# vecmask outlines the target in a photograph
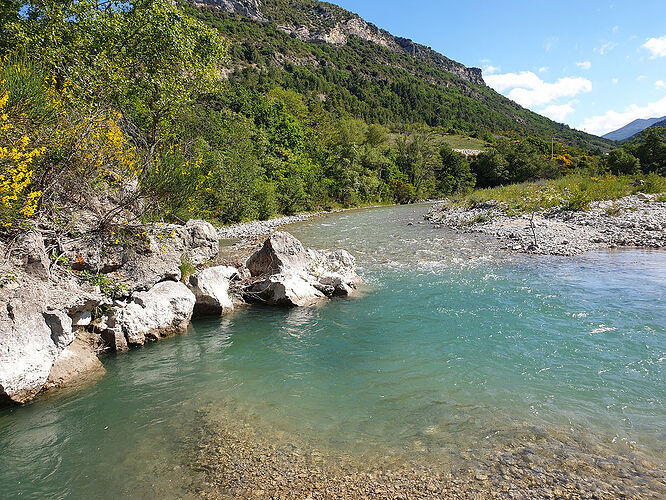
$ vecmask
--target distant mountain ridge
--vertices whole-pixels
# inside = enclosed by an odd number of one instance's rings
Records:
[[[664,119],[650,126],[651,127],[666,127],[666,116]]]
[[[469,68],[438,53],[430,48],[414,42],[409,39],[395,36],[356,15],[333,4],[306,0],[285,2],[270,0],[194,0],[195,5],[206,7],[213,7],[225,12],[238,14],[260,22],[274,22],[280,30],[304,42],[323,43],[341,46],[346,45],[350,36],[369,41],[394,51],[402,50],[412,55],[430,60],[450,73],[454,74],[465,80],[484,86],[481,68]],[[301,10],[301,16],[286,16],[288,8]]]
[[[666,116],[660,117],[645,119],[637,119],[619,129],[608,133],[602,136],[603,138],[616,141],[620,141],[631,138],[642,131],[661,122],[666,121]]]
[[[553,138],[573,145],[606,151],[613,147],[610,141],[570,128],[524,108],[485,85],[481,69],[466,66],[414,41],[394,35],[364,20],[359,16],[333,4],[311,0],[180,0],[192,6],[191,12],[218,29],[231,43],[231,61],[224,73],[231,83],[265,93],[276,87],[295,90],[309,102],[319,101],[324,109],[337,115],[352,116],[368,122],[397,126],[422,123],[456,133],[479,136],[488,133],[505,136],[531,134],[549,141]]]

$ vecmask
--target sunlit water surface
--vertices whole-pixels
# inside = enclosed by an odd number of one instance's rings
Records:
[[[484,237],[460,236],[419,223],[426,207],[414,206],[352,211],[292,226],[289,230],[310,247],[347,247],[356,257],[366,284],[358,298],[337,300],[312,308],[287,310],[253,307],[220,319],[195,320],[189,333],[103,360],[108,373],[97,385],[76,393],[47,396],[25,406],[0,410],[0,497],[51,498],[97,498],[175,496],[189,475],[184,459],[195,445],[202,411],[232,425],[240,420],[267,431],[311,440],[340,454],[361,456],[408,456],[454,464],[529,436],[556,437],[577,453],[636,454],[655,464],[664,464],[666,443],[665,375],[666,343],[666,252],[631,250],[593,253],[573,258],[497,255]]]

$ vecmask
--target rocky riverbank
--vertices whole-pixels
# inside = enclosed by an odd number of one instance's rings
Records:
[[[104,371],[97,355],[110,351],[122,351],[184,331],[194,315],[219,315],[227,313],[240,303],[257,302],[287,307],[306,306],[333,296],[346,296],[353,292],[360,280],[355,271],[355,259],[346,251],[325,252],[306,248],[289,233],[276,232],[251,257],[233,266],[211,266],[220,253],[219,234],[213,226],[203,221],[190,221],[186,225],[160,224],[90,232],[84,236],[56,237],[48,230],[33,229],[0,240],[0,319],[0,399],[23,403],[33,398],[43,390],[78,383],[86,377],[98,377]]]
[[[335,211],[324,211],[301,214],[290,216],[284,216],[262,221],[254,221],[235,224],[218,228],[218,235],[219,239],[252,239],[270,234],[275,229],[291,224],[308,220],[325,215],[340,212],[340,209]]]
[[[599,201],[591,203],[587,210],[571,211],[560,207],[531,214],[509,215],[503,203],[491,202],[470,206],[457,205],[447,201],[434,205],[426,216],[426,220],[437,227],[444,227],[467,233],[481,233],[496,237],[500,248],[514,252],[555,255],[574,255],[597,249],[627,247],[666,248],[666,202],[662,201],[664,195],[639,194],[612,201]]]

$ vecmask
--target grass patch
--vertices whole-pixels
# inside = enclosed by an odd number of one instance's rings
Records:
[[[184,254],[181,258],[181,263],[179,267],[181,274],[181,281],[186,282],[189,277],[196,272],[196,268],[189,260]]]
[[[574,211],[587,209],[592,201],[615,200],[638,192],[649,193],[666,193],[666,178],[655,174],[632,176],[615,176],[593,177],[582,174],[570,174],[558,179],[523,183],[476,190],[455,200],[457,203],[473,206],[491,201],[501,202],[508,214],[515,215],[559,207]],[[645,182],[641,186],[639,180]],[[666,198],[665,194],[660,199]]]
[[[453,149],[461,149],[484,150],[488,147],[486,141],[480,139],[468,137],[460,135],[445,135],[443,138],[444,142],[448,145]]]

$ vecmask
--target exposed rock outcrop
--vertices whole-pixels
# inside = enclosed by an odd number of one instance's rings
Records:
[[[105,302],[105,298],[92,289],[87,291],[71,282],[64,282],[54,286],[51,282],[25,274],[20,274],[10,283],[6,284],[0,288],[0,367],[0,395],[17,402],[23,402],[32,398],[42,389],[57,358],[74,341],[76,334],[72,325],[71,316]]]
[[[404,51],[414,57],[423,58],[432,62],[444,70],[472,83],[486,86],[480,68],[469,68],[440,54],[428,47],[416,43],[409,39],[398,37],[367,22],[357,15],[329,4],[322,4],[291,5],[290,8],[301,10],[309,20],[309,24],[277,24],[278,29],[302,41],[314,43],[322,43],[341,46],[348,44],[348,37],[355,37],[395,51]],[[260,0],[193,0],[200,7],[214,9],[241,15],[260,22],[273,22],[270,9],[263,9],[267,12],[263,12]]]
[[[302,243],[287,232],[276,232],[267,239],[262,248],[250,257],[246,264],[254,279],[245,287],[243,292],[246,299],[274,305],[297,306],[307,306],[327,297],[349,295],[357,286],[360,280],[355,270],[355,259],[345,250],[326,252],[303,248]]]
[[[216,229],[209,223],[199,220],[191,220],[186,225],[164,224],[151,225],[147,228],[127,228],[122,230],[90,233],[82,237],[69,239],[63,242],[64,252],[74,269],[98,273],[117,273],[118,278],[128,283],[131,289],[146,290],[162,280],[179,280],[181,276],[180,266],[183,258],[195,265],[199,265],[213,258],[219,252],[219,241]]]
[[[153,340],[186,330],[192,316],[196,299],[193,293],[184,284],[179,282],[166,281],[157,284],[148,291],[134,293],[132,301],[121,307],[115,309],[106,322],[106,328],[102,333],[103,338],[116,350],[123,350],[132,345],[142,345],[148,340]]]
[[[186,330],[196,308],[197,314],[222,314],[232,309],[240,297],[277,305],[305,306],[328,297],[349,295],[359,283],[354,258],[346,251],[323,252],[306,248],[290,234],[279,232],[272,235],[248,261],[249,269],[222,266],[200,269],[189,278],[187,285],[178,281],[155,281],[165,277],[180,278],[180,269],[169,272],[184,255],[194,265],[206,265],[219,248],[217,232],[209,223],[194,220],[184,226],[162,225],[146,230],[147,245],[156,247],[145,251],[135,246],[105,255],[105,239],[99,247],[90,248],[82,241],[74,241],[70,248],[86,254],[80,259],[50,263],[39,231],[19,234],[11,240],[0,240],[0,254],[6,257],[0,261],[0,399],[22,403],[31,399],[45,388],[61,387],[82,380],[95,380],[105,372],[96,355],[104,348],[119,351]],[[129,282],[128,289],[114,300],[102,294],[99,287],[90,283],[104,283],[108,276]],[[87,275],[68,268],[79,263],[86,269],[94,269],[93,264],[105,269],[118,257],[120,265],[108,275]]]
[[[233,300],[229,293],[230,280],[239,280],[240,276],[236,268],[225,266],[219,266],[205,269],[194,274],[189,279],[189,287],[196,297],[196,301],[194,311],[196,315],[218,315],[233,310],[234,305]]]
[[[260,11],[260,4],[259,0],[194,0],[195,5],[216,9],[245,16],[258,21],[262,21],[265,20]]]
[[[85,339],[84,335],[78,337],[66,348],[57,357],[50,371],[48,378],[44,387],[48,389],[77,386],[96,381],[104,375],[105,370],[89,340]]]

